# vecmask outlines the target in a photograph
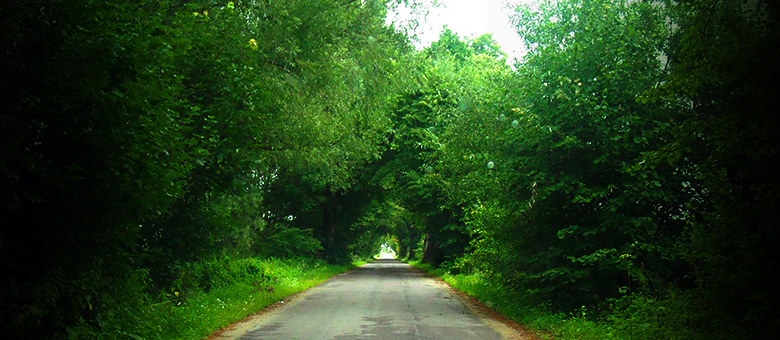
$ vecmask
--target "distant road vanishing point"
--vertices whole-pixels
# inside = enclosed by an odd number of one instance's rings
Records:
[[[389,259],[381,259],[334,278],[297,296],[283,306],[252,318],[237,325],[216,339],[265,340],[286,340],[295,339],[318,340],[377,339],[429,339],[433,340],[470,339],[488,340],[509,339],[527,339],[515,329],[480,312],[468,302],[460,298],[452,288],[400,261]]]

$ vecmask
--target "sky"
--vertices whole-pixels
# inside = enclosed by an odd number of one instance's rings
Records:
[[[513,64],[515,59],[520,58],[524,53],[524,48],[522,43],[510,21],[510,16],[512,9],[507,7],[507,0],[438,0],[442,5],[437,8],[432,8],[425,21],[417,31],[417,36],[419,40],[417,47],[422,48],[429,46],[432,42],[438,39],[444,25],[461,37],[474,38],[486,33],[492,33],[493,37],[508,56],[508,63]],[[410,15],[408,11],[398,10],[400,11],[388,15],[388,20],[398,22],[409,19]],[[522,1],[509,1],[514,4]]]

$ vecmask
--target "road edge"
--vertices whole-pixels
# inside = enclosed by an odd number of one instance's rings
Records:
[[[319,284],[293,294],[286,296],[277,302],[266,307],[238,321],[214,331],[213,333],[202,340],[236,340],[253,329],[257,324],[271,316],[282,307],[296,303],[313,290],[333,279],[350,273],[357,268],[366,264],[364,263],[346,271],[330,277]]]
[[[441,278],[429,272],[411,265],[406,262],[412,268],[430,278],[447,289],[464,303],[470,311],[480,318],[485,324],[506,338],[516,340],[540,340],[538,335],[527,327],[518,323],[481,302],[476,298],[464,292],[457,289]]]

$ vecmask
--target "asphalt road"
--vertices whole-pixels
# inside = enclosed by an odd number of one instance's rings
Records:
[[[484,340],[503,339],[524,339],[521,335],[503,323],[493,319],[460,297],[447,285],[425,275],[400,261],[384,259],[363,266],[334,278],[319,286],[313,288],[291,300],[282,307],[260,315],[236,327],[223,337],[242,340],[305,339],[309,340],[322,339],[336,340],[349,339],[476,339]]]

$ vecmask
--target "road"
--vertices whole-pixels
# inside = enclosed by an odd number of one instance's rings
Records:
[[[317,339],[339,340],[354,339],[475,339],[483,340],[506,339],[524,339],[517,331],[481,312],[470,303],[462,299],[449,286],[418,271],[407,264],[396,260],[381,259],[334,278],[297,296],[281,307],[260,315],[234,327],[219,339],[262,340]]]

